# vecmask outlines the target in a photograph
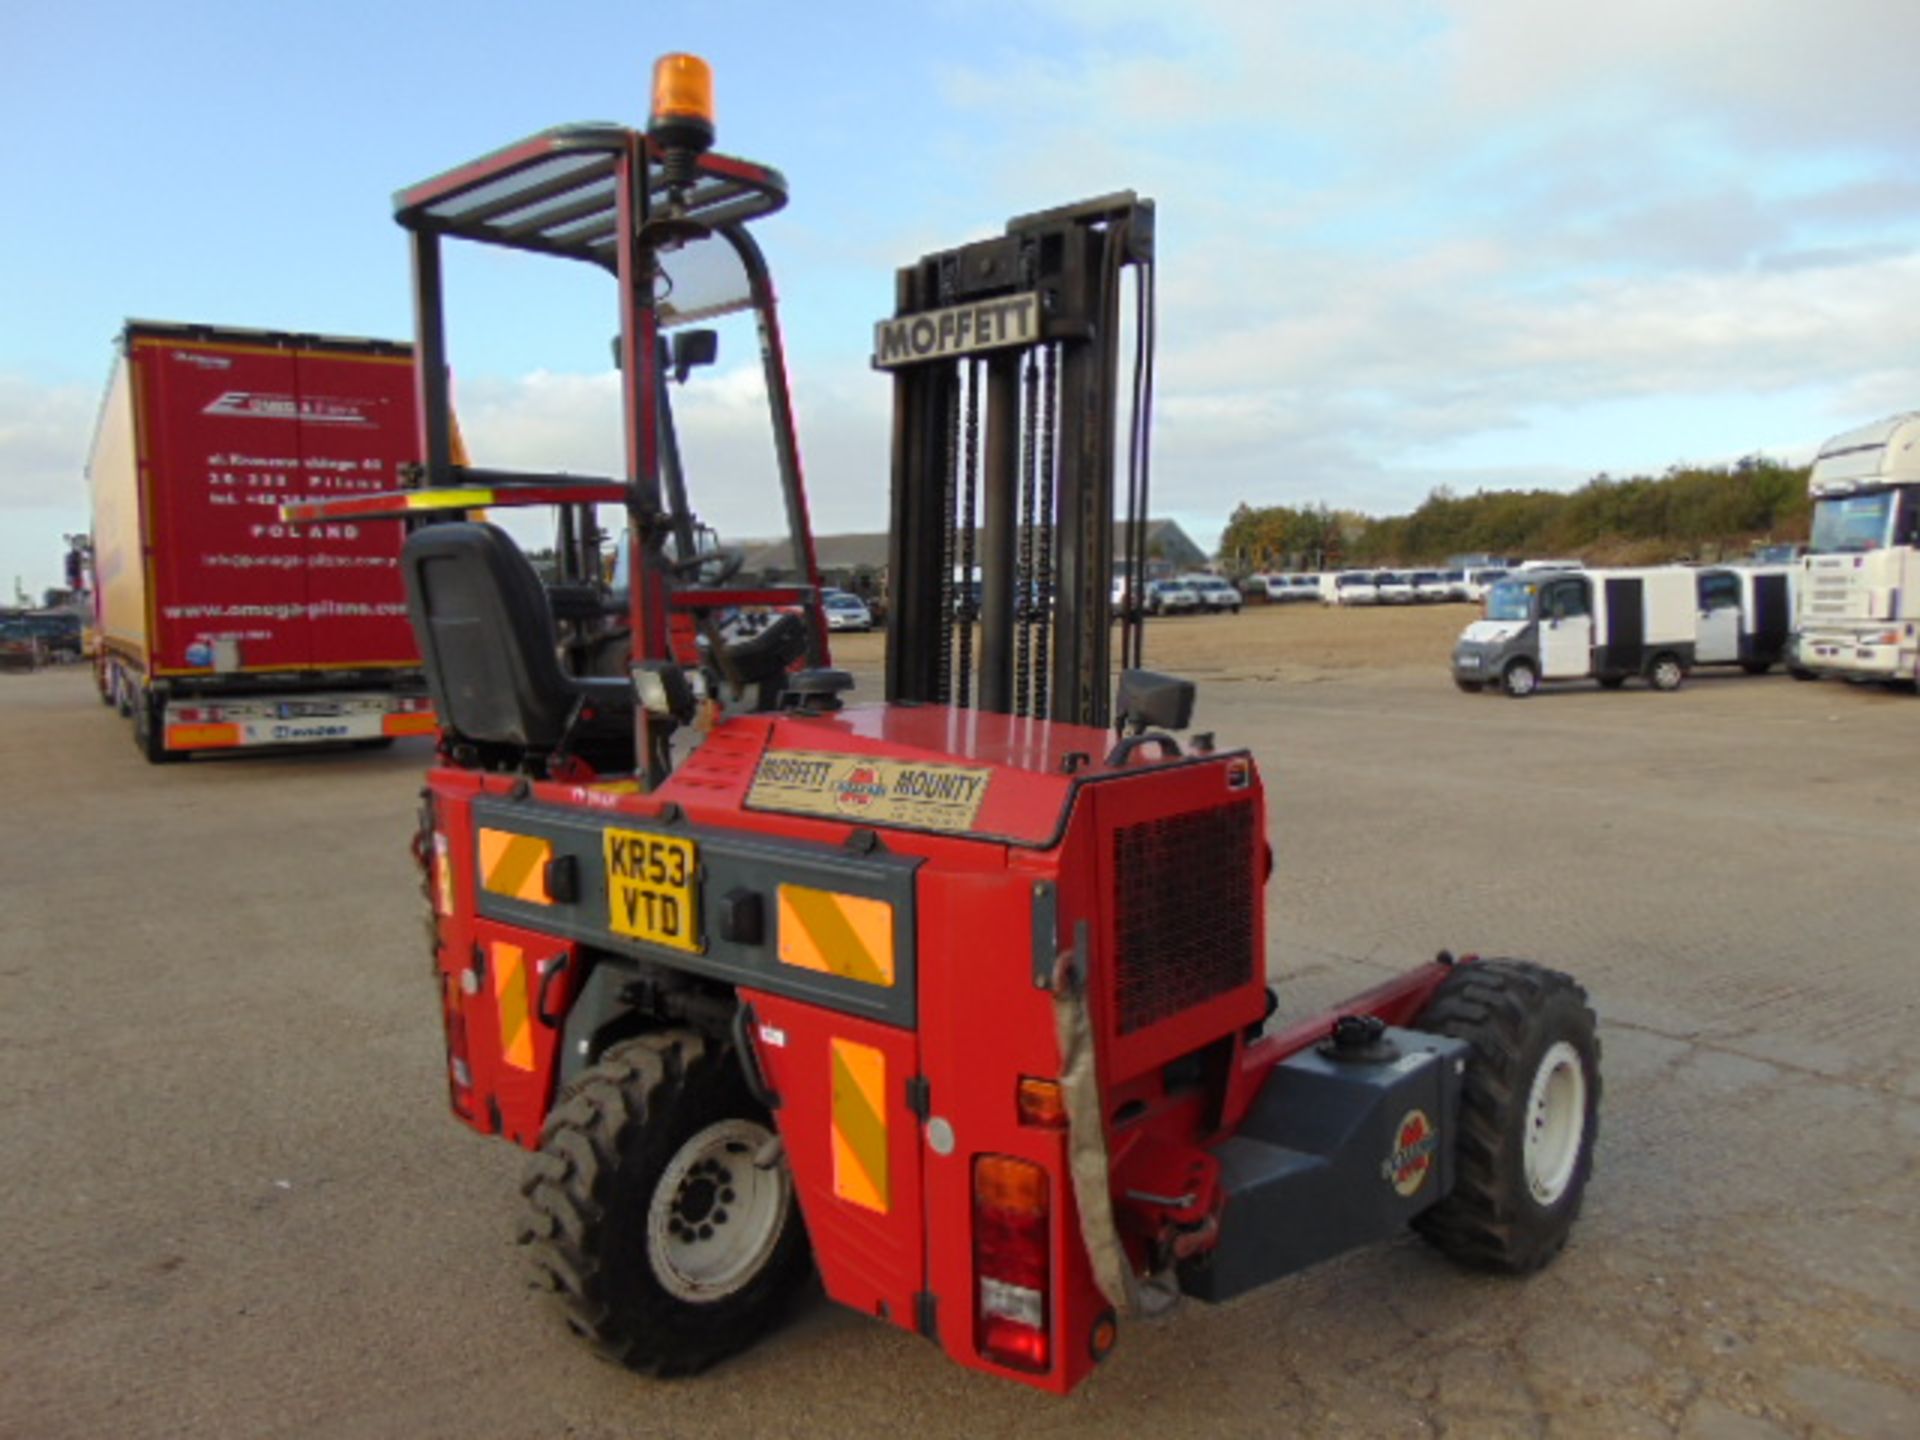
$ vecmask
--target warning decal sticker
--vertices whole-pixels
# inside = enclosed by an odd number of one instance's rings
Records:
[[[1432,1168],[1438,1140],[1437,1132],[1425,1112],[1417,1108],[1406,1112],[1395,1129],[1393,1149],[1380,1168],[1382,1176],[1402,1197],[1411,1197],[1420,1190]]]
[[[890,760],[825,752],[770,751],[761,758],[748,798],[749,807],[824,816],[856,823],[897,825],[938,831],[961,831],[971,829],[992,776],[991,768]]]

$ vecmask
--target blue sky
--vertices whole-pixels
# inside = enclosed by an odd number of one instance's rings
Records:
[[[55,582],[61,532],[85,527],[84,458],[113,337],[125,315],[400,337],[410,331],[404,239],[389,217],[392,190],[528,132],[571,119],[643,121],[652,56],[682,47],[716,68],[721,147],[782,168],[794,200],[761,231],[781,288],[816,516],[822,530],[883,526],[888,386],[865,367],[871,323],[888,308],[893,267],[1038,207],[1129,186],[1160,202],[1162,338],[1155,502],[1209,544],[1235,503],[1326,501],[1381,512],[1413,505],[1432,487],[1553,484],[1763,450],[1796,456],[1837,430],[1920,403],[1920,187],[1910,149],[1920,130],[1920,7],[1874,0],[1618,0],[1593,14],[1519,0],[1147,4],[1145,0],[690,6],[340,3],[318,6],[91,4],[11,9],[0,25],[0,335],[0,592]],[[455,358],[463,420],[480,459],[604,471],[617,462],[606,281],[564,265],[470,252],[451,265]],[[748,336],[726,334],[721,368],[687,393],[689,448],[701,510],[734,536],[771,529]]]

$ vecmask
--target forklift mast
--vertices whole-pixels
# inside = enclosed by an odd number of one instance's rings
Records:
[[[1124,192],[1013,219],[1002,236],[927,255],[897,273],[895,315],[877,325],[873,364],[894,377],[889,577],[894,609],[886,666],[886,700],[944,704],[1102,728],[1111,718],[1111,583],[1117,567],[1137,577],[1144,568],[1154,327],[1154,205]],[[1126,495],[1116,545],[1115,484],[1122,271],[1134,270],[1133,358]],[[1135,584],[1122,619],[1120,664],[1140,665],[1142,631]]]

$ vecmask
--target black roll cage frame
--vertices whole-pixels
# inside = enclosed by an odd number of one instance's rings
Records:
[[[827,664],[827,634],[819,602],[822,586],[804,487],[775,291],[763,253],[746,226],[785,207],[788,186],[778,170],[710,151],[693,158],[690,183],[670,186],[660,150],[641,131],[592,122],[549,129],[395,193],[395,221],[410,232],[416,333],[416,381],[424,489],[454,491],[486,486],[493,506],[623,504],[627,511],[629,613],[633,663],[670,661],[669,611],[708,612],[731,605],[799,604],[807,618],[809,664]],[[595,264],[612,273],[617,281],[625,474],[622,480],[476,469],[456,457],[450,394],[440,242],[444,236]],[[666,396],[662,330],[701,316],[672,317],[656,293],[660,255],[712,238],[727,242],[747,279],[747,300],[706,314],[750,308],[755,316],[789,541],[801,584],[789,587],[676,587],[664,544],[671,535],[681,560],[695,554],[694,523]],[[640,709],[636,709],[636,747],[649,788],[666,777],[668,724]]]

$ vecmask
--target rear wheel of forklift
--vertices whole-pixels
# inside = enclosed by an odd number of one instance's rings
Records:
[[[1472,1046],[1455,1131],[1456,1184],[1449,1197],[1415,1219],[1415,1228],[1452,1259],[1482,1268],[1520,1274],[1540,1268],[1563,1249],[1581,1204],[1592,1164],[1601,1088],[1596,1020],[1583,989],[1564,974],[1525,961],[1495,960],[1460,965],[1439,987],[1413,1027],[1467,1041]]]
[[[782,1319],[811,1270],[806,1238],[790,1175],[767,1113],[751,1098],[734,1055],[691,1031],[674,1030],[622,1041],[572,1085],[554,1108],[522,1187],[529,1208],[519,1239],[531,1249],[538,1286],[553,1292],[567,1325],[610,1359],[641,1372],[667,1376],[696,1373],[751,1344]]]

